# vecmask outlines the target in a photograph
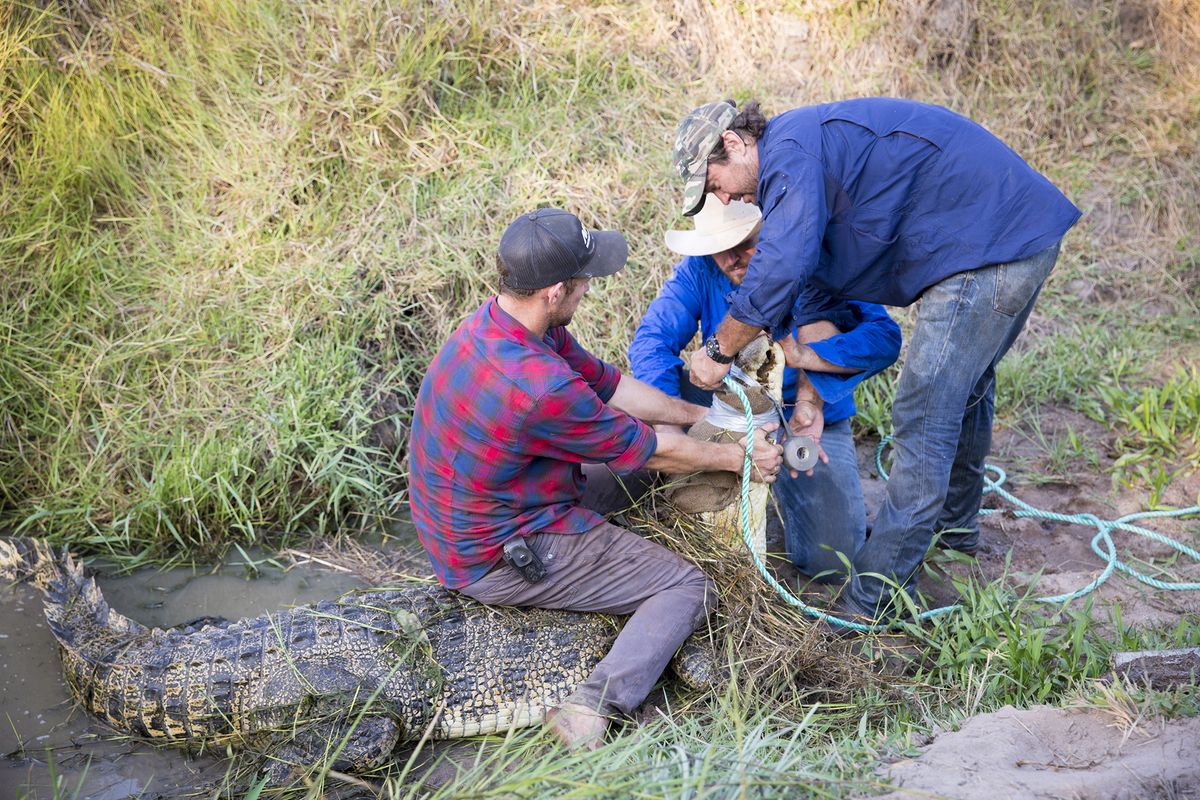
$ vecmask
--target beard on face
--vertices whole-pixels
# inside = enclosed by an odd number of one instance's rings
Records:
[[[547,323],[547,328],[566,326],[572,320],[575,309],[555,309],[550,313]]]
[[[580,303],[585,292],[580,292],[576,295],[574,290],[564,294],[554,306],[548,311],[548,327],[557,327],[569,324]]]
[[[734,286],[740,286],[745,276],[745,271],[748,267],[750,261],[756,252],[757,234],[754,234],[752,239],[733,248],[731,259],[727,266],[723,267],[718,262],[718,267]],[[742,271],[739,275],[730,274],[736,271]]]
[[[757,170],[750,164],[742,161],[729,164],[727,175],[728,192],[732,195],[738,195],[742,201],[757,204]]]

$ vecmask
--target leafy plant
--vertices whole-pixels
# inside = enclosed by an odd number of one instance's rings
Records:
[[[1193,469],[1200,468],[1200,369],[1192,366],[1180,369],[1162,385],[1130,389],[1118,382],[1096,387],[1103,407],[1096,417],[1118,433],[1116,448],[1121,453],[1113,464],[1114,478],[1130,484],[1139,479],[1151,489],[1151,506],[1158,506],[1165,488],[1179,471],[1170,469],[1171,462],[1183,461]]]

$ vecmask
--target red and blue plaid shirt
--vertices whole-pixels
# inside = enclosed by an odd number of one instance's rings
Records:
[[[422,382],[415,406],[409,446],[411,517],[440,583],[456,589],[480,579],[501,557],[503,544],[511,537],[542,532],[578,534],[601,524],[603,518],[579,505],[585,483],[580,463],[606,463],[617,473],[641,468],[658,447],[653,430],[642,422],[606,405],[621,377],[617,369],[585,351],[564,327],[554,327],[539,339],[498,305],[493,297],[451,335],[432,362]]]

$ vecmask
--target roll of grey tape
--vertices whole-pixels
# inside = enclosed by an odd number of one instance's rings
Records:
[[[815,441],[811,437],[795,435],[787,439],[784,444],[784,457],[785,465],[790,469],[804,472],[814,467],[818,460],[818,449]]]

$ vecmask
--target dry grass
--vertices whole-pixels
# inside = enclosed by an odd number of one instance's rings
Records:
[[[810,703],[836,704],[848,702],[853,693],[869,688],[886,693],[888,689],[847,642],[838,639],[783,602],[761,578],[739,542],[723,543],[691,516],[679,515],[657,492],[624,513],[629,528],[698,564],[716,583],[720,592],[718,609],[712,620],[712,638],[720,661],[728,664],[742,693],[787,699],[777,704],[784,716],[804,713]],[[389,540],[382,549],[345,536],[285,552],[298,565],[313,563],[354,574],[373,586],[427,579],[429,560],[412,536]]]

